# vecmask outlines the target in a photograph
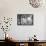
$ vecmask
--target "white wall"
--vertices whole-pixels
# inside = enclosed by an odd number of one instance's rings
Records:
[[[0,15],[1,17],[6,16],[6,17],[13,17],[12,27],[11,28],[10,31],[8,31],[11,35],[13,35],[13,37],[16,37],[17,40],[27,40],[29,37],[31,37],[35,34],[37,35],[37,37],[39,40],[44,40],[45,39],[45,35],[46,33],[45,33],[45,28],[44,27],[45,27],[45,15],[46,15],[45,11],[46,12],[46,8],[43,7],[40,7],[40,8],[34,8],[30,6],[29,1],[28,0],[0,0]],[[33,26],[19,26],[17,25],[17,14],[19,13],[19,14],[34,14],[34,25]],[[2,39],[4,37],[0,36],[0,39]],[[0,35],[3,35],[1,34],[2,31],[0,32]],[[45,34],[44,33],[45,33]]]

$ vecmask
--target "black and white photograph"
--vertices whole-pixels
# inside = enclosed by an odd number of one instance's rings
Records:
[[[33,25],[33,14],[17,14],[17,25]]]

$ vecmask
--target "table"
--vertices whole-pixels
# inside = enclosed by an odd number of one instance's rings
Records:
[[[16,45],[17,46],[40,46],[41,45],[42,46],[46,46],[46,40],[43,40],[35,41],[23,40],[8,40],[8,42],[7,43]]]

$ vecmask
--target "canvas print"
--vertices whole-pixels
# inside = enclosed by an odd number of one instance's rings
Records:
[[[33,25],[33,14],[17,14],[17,25]]]

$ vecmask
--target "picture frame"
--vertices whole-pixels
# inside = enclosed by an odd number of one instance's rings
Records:
[[[33,14],[17,14],[17,25],[33,25]]]

